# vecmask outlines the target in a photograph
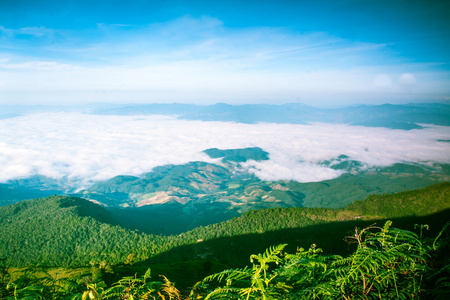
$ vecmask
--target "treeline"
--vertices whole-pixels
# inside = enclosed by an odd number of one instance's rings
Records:
[[[390,227],[393,222],[387,221],[382,227],[370,226],[363,229],[357,229],[346,239],[356,244],[356,250],[346,256],[326,255],[314,244],[307,250],[301,247],[293,253],[284,252],[285,243],[268,248],[264,253],[250,256],[251,267],[225,270],[205,277],[189,288],[181,291],[166,276],[152,277],[150,269],[142,275],[126,276],[110,284],[105,283],[104,277],[115,271],[106,264],[93,266],[90,274],[77,274],[66,277],[53,276],[39,268],[30,268],[13,275],[5,265],[7,259],[0,259],[0,299],[45,299],[49,300],[76,299],[175,299],[330,299],[447,299],[450,295],[450,256],[450,223],[446,224],[436,237],[429,239],[423,238],[423,232],[428,230],[428,225],[417,225],[417,233]],[[132,264],[132,257],[128,258],[127,264]]]

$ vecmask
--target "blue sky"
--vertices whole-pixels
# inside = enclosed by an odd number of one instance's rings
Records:
[[[280,103],[299,102],[317,106],[333,106],[359,103],[372,104],[384,103],[435,102],[450,103],[450,1],[444,1],[233,1],[125,1],[119,0],[99,1],[54,1],[0,0],[0,104],[67,104],[95,102],[137,103],[150,102],[171,102],[207,104],[221,102],[236,104],[245,103]]]

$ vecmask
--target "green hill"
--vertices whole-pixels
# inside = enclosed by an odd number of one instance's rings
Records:
[[[43,265],[58,266],[80,266],[104,260],[114,264],[125,262],[129,254],[134,254],[136,260],[142,264],[175,262],[196,259],[207,259],[214,260],[230,265],[244,265],[249,255],[271,245],[281,242],[286,243],[293,249],[298,246],[308,247],[314,242],[326,251],[341,253],[348,251],[347,245],[341,240],[343,235],[354,230],[354,226],[366,226],[375,222],[380,224],[387,218],[392,219],[396,227],[405,227],[411,230],[415,223],[428,223],[431,227],[440,229],[450,218],[450,183],[441,183],[422,189],[405,192],[393,195],[373,196],[342,209],[312,208],[278,208],[249,211],[241,216],[228,221],[195,229],[178,235],[164,236],[144,234],[115,225],[110,213],[100,206],[80,198],[59,196],[24,201],[0,208],[0,239],[3,245],[0,249],[0,257],[9,257],[15,266],[24,266],[38,263]]]
[[[236,163],[245,162],[248,160],[253,160],[258,161],[265,160],[269,160],[269,153],[265,151],[258,147],[250,147],[252,148],[235,149],[221,150],[216,148],[212,148],[202,151],[212,158],[222,158],[222,162],[238,162]]]
[[[263,181],[251,173],[237,170],[231,165],[221,166],[203,162],[192,162],[182,165],[170,165],[158,167],[140,177],[128,176],[118,176],[106,181],[97,183],[86,190],[74,195],[98,201],[109,207],[139,207],[157,204],[172,203],[189,204],[225,202],[238,215],[252,209],[283,207],[318,207],[341,208],[357,200],[361,200],[372,194],[393,193],[412,189],[425,187],[435,183],[450,180],[449,165],[437,164],[431,166],[408,164],[397,164],[386,167],[367,167],[342,155],[334,160],[321,162],[321,164],[345,172],[339,178],[317,182],[302,183],[294,181]]]
[[[142,259],[154,251],[152,247],[162,241],[162,237],[141,234],[109,224],[110,218],[108,212],[100,206],[83,199],[63,196],[52,196],[47,198],[24,201],[0,208],[0,239],[2,243],[0,250],[0,257],[7,257],[12,259],[15,266],[22,266],[37,264],[55,266],[88,265],[91,260],[96,261],[106,259],[115,262],[125,261],[128,254],[135,253]],[[140,252],[136,253],[137,248]]]

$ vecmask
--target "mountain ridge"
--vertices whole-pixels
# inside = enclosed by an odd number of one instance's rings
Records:
[[[76,106],[35,106],[5,105],[1,106],[3,113],[1,118],[11,118],[30,113],[53,112],[79,112],[103,115],[150,115],[154,114],[175,116],[180,119],[193,120],[235,122],[250,124],[261,122],[274,123],[307,124],[319,122],[338,124],[344,124],[405,130],[419,129],[423,128],[423,124],[431,124],[445,126],[450,126],[450,105],[441,103],[420,103],[369,105],[357,105],[334,108],[318,108],[298,103],[290,103],[278,105],[270,104],[257,104],[235,105],[220,103],[209,105],[151,103],[153,104],[129,104],[125,105],[115,104],[104,104]]]

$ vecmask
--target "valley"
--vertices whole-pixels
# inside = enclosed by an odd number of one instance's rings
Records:
[[[264,181],[240,167],[240,163],[250,160],[268,160],[268,155],[261,148],[251,148],[222,150],[230,153],[219,157],[217,148],[210,151],[219,161],[215,164],[203,162],[193,162],[183,165],[168,165],[154,168],[152,172],[138,176],[117,176],[109,180],[96,183],[87,189],[79,192],[74,192],[69,189],[70,184],[42,177],[13,181],[2,185],[3,190],[1,204],[5,205],[24,199],[57,194],[81,197],[105,207],[110,213],[115,223],[129,229],[136,229],[149,234],[177,234],[199,227],[231,219],[251,210],[269,208],[303,207],[340,208],[374,194],[389,194],[428,186],[436,183],[450,181],[450,166],[436,163],[424,165],[414,164],[397,164],[387,167],[368,167],[343,155],[333,160],[320,162],[318,164],[343,172],[338,178],[324,181],[303,183],[292,181]],[[176,222],[169,216],[177,216]]]
[[[128,138],[129,146],[121,140],[130,133],[109,131],[112,151],[96,148],[107,167],[103,172],[95,160],[85,154],[86,147],[77,148],[79,162],[61,163],[49,156],[42,167],[0,183],[0,238],[3,246],[0,250],[1,293],[8,294],[6,281],[22,286],[21,294],[37,284],[50,288],[49,283],[42,283],[40,278],[62,278],[75,290],[60,291],[61,295],[78,295],[93,292],[96,285],[101,285],[109,299],[119,285],[135,275],[134,283],[149,280],[162,291],[164,280],[173,279],[184,296],[195,291],[201,299],[210,292],[201,289],[230,270],[238,272],[258,268],[254,262],[267,256],[280,261],[280,268],[273,270],[288,282],[297,275],[282,273],[292,255],[304,255],[313,261],[319,259],[333,271],[340,259],[357,257],[364,247],[349,243],[353,236],[367,231],[378,231],[374,235],[398,231],[417,243],[426,244],[431,260],[413,258],[415,263],[427,265],[427,276],[435,276],[430,272],[446,272],[447,259],[444,254],[448,240],[447,224],[450,219],[450,166],[443,151],[448,146],[444,118],[436,118],[438,124],[428,125],[413,122],[415,107],[379,106],[380,116],[409,115],[399,122],[375,121],[358,125],[357,119],[367,119],[363,108],[340,111],[346,115],[353,114],[352,125],[336,125],[339,130],[350,133],[340,151],[332,148],[341,140],[329,132],[329,125],[312,124],[307,127],[269,127],[273,129],[293,128],[308,136],[300,141],[284,136],[280,146],[273,142],[264,142],[267,126],[255,117],[267,115],[273,107],[252,107],[257,114],[242,113],[239,120],[226,119],[230,126],[238,126],[228,133],[228,141],[233,141],[234,137],[248,138],[239,131],[243,128],[257,132],[256,141],[264,147],[247,142],[238,144],[246,147],[224,148],[191,148],[191,156],[199,159],[147,166],[144,172],[125,172],[111,177],[108,171],[128,170],[128,164],[145,164],[151,156],[144,155],[133,162],[133,141],[143,136],[146,126],[169,127],[180,122],[196,130],[205,124],[182,120],[192,118],[215,124],[250,108],[219,105],[225,116],[213,107],[181,107],[178,119],[155,116],[138,118],[132,116],[134,110],[174,109],[177,105],[159,106],[150,105],[122,110],[129,120],[129,129],[141,128]],[[183,147],[189,147],[189,139],[176,131],[174,139],[167,139],[165,147],[152,149],[162,162],[176,155],[162,151],[181,138]],[[303,116],[333,123],[339,121],[339,109],[328,113],[318,110]],[[295,105],[279,107],[289,122],[297,124],[300,120],[289,119],[287,112],[299,108]],[[420,152],[403,152],[402,144],[406,141]],[[425,105],[423,109],[431,111],[430,120],[436,116],[437,105]],[[367,146],[358,145],[363,135],[369,132],[374,136],[363,141]],[[322,144],[324,152],[318,154],[309,146]],[[441,290],[433,282],[423,281],[433,291]],[[18,282],[38,274],[28,286]],[[400,138],[400,142],[384,139],[390,133]],[[90,115],[66,115],[89,121]],[[64,283],[57,283],[51,289],[70,288]],[[115,152],[119,140],[125,152]],[[421,160],[423,150],[433,159]],[[379,141],[388,141],[388,149],[378,145]],[[48,296],[58,300],[57,292],[47,292]],[[76,132],[84,142],[85,130]],[[190,117],[180,112],[192,108]],[[327,272],[313,280],[331,276]],[[220,280],[211,286],[220,289]],[[48,139],[57,146],[60,140]],[[394,228],[383,231],[382,226],[390,226]],[[296,284],[292,283],[286,290],[292,290]],[[297,151],[289,152],[292,143]],[[221,122],[217,129],[227,128]],[[104,117],[117,112],[104,112]],[[385,128],[372,130],[366,126]],[[267,120],[276,124],[282,120]],[[10,145],[19,145],[11,139]],[[11,116],[8,120],[22,116]]]

